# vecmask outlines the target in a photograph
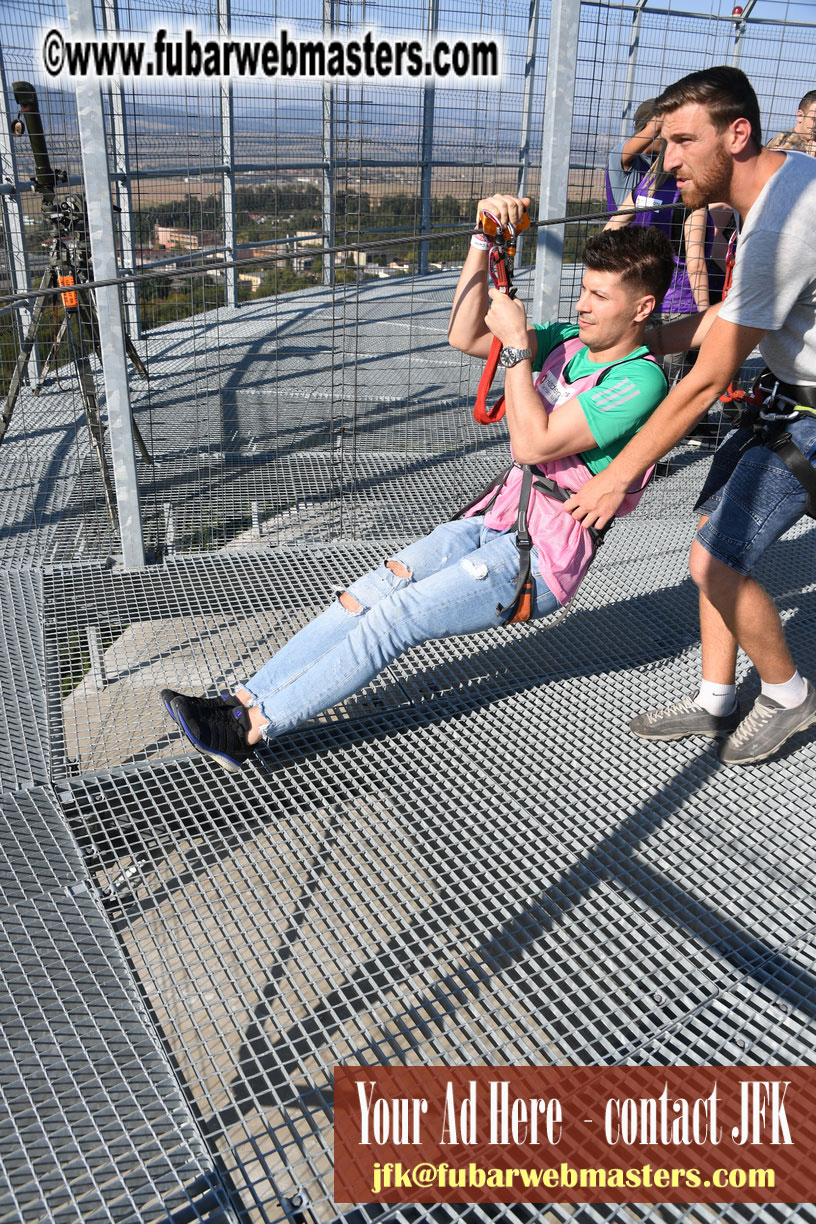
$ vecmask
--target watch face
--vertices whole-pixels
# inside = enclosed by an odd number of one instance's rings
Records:
[[[531,356],[531,350],[528,348],[523,349],[512,347],[507,347],[502,349],[499,359],[500,364],[506,367],[511,367],[527,357]]]

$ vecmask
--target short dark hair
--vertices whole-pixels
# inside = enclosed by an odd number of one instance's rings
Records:
[[[671,85],[658,97],[656,105],[657,114],[662,116],[690,103],[697,103],[706,107],[716,131],[722,132],[737,119],[744,118],[749,121],[751,128],[751,138],[758,152],[762,147],[761,125],[758,100],[748,78],[740,69],[725,65],[721,65],[689,74]]]
[[[816,88],[807,92],[800,101],[797,109],[803,111],[814,102],[816,102]]]
[[[658,307],[669,288],[675,267],[672,245],[666,234],[655,226],[642,227],[633,225],[615,230],[605,230],[587,239],[582,252],[583,263],[591,270],[619,273],[622,281],[653,295]]]
[[[633,131],[638,132],[648,124],[655,116],[655,110],[656,98],[650,98],[641,103],[635,112],[633,122],[634,126]]]

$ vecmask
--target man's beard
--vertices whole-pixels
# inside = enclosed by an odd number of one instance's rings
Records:
[[[693,210],[710,203],[722,200],[727,201],[733,172],[733,162],[731,157],[722,146],[718,146],[708,165],[696,179],[689,181],[682,195],[682,201],[686,208]]]

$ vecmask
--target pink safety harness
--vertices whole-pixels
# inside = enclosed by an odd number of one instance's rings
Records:
[[[534,584],[531,563],[531,554],[534,543],[530,528],[531,515],[536,517],[537,497],[565,503],[591,476],[591,471],[579,456],[573,455],[533,465],[513,464],[499,473],[475,499],[456,514],[455,518],[481,514],[487,515],[503,501],[505,510],[511,500],[515,507],[516,544],[519,554],[519,572],[513,597],[508,605],[497,607],[497,614],[511,613],[505,624],[528,621],[532,613]],[[633,360],[655,360],[652,356],[627,357],[571,382],[567,381],[565,370],[571,359],[584,345],[577,336],[558,344],[547,357],[534,385],[549,412],[556,411],[565,400],[597,386],[613,371]],[[579,532],[590,538],[591,549],[575,585],[585,573],[613,520],[602,529],[578,525]],[[637,505],[654,472],[651,466],[638,489],[628,491],[616,517],[629,512]],[[555,388],[558,399],[557,404],[542,387]]]

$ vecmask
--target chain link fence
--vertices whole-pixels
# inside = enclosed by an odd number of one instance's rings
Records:
[[[409,12],[384,5],[327,4],[320,12],[212,2],[187,4],[165,17],[204,36],[221,28],[248,39],[287,21],[316,40],[375,26],[383,38],[432,33],[501,40],[504,72],[499,84],[481,79],[458,85],[260,83],[127,79],[104,83],[104,140],[87,136],[83,161],[75,97],[69,86],[52,87],[34,53],[37,29],[69,26],[63,5],[14,3],[4,14],[4,95],[9,119],[27,115],[26,83],[41,116],[40,157],[46,155],[54,175],[46,193],[28,133],[4,143],[4,278],[11,295],[0,316],[0,377],[6,398],[2,449],[4,560],[13,565],[121,555],[123,551],[114,484],[119,446],[134,453],[126,498],[134,554],[152,559],[262,540],[361,538],[375,527],[367,506],[410,503],[409,471],[429,459],[451,470],[454,502],[462,488],[460,461],[495,444],[469,421],[475,369],[446,348],[443,328],[425,325],[429,303],[450,297],[478,199],[493,190],[522,191],[559,207],[548,215],[589,218],[540,230],[537,248],[547,254],[546,290],[521,275],[531,307],[569,317],[577,297],[582,243],[606,210],[604,171],[610,150],[629,129],[636,105],[678,75],[702,64],[739,60],[758,88],[767,132],[790,126],[812,62],[814,30],[796,22],[797,6],[759,6],[745,23],[714,7],[695,15],[647,5],[582,4],[570,35],[576,59],[547,78],[550,12],[543,6],[506,3],[466,14],[439,4]],[[124,441],[111,441],[101,339],[88,292],[73,314],[55,288],[60,272],[86,280],[94,276],[92,243],[85,229],[85,173],[110,186],[116,241],[110,253],[126,331]],[[162,12],[156,5],[110,3],[93,6],[95,29],[149,45]],[[557,139],[542,151],[542,114],[555,113]],[[536,262],[536,239],[522,243],[521,268]],[[572,91],[562,119],[562,77]],[[42,297],[20,296],[39,284]],[[19,357],[27,333],[30,358]],[[567,188],[556,202],[553,182]]]

